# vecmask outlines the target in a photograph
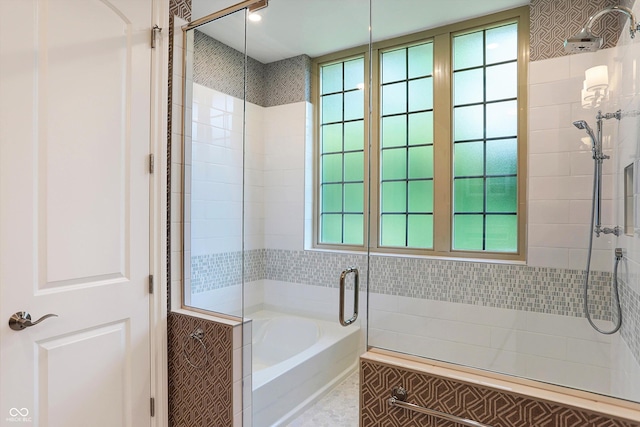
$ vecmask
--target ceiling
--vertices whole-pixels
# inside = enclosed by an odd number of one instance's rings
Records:
[[[369,0],[269,0],[269,6],[257,12],[264,18],[259,22],[247,21],[247,54],[263,64],[304,54],[314,57],[368,43]],[[528,4],[530,0],[371,0],[372,37],[375,41],[428,29]],[[240,51],[244,50],[244,11],[219,19],[197,29]],[[192,0],[192,19],[198,19],[236,3],[239,0]]]

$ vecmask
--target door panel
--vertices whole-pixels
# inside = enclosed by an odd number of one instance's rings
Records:
[[[127,322],[119,322],[114,324],[102,326],[60,337],[45,340],[37,343],[39,356],[38,376],[39,384],[39,398],[43,424],[60,426],[73,425],[80,420],[90,420],[95,418],[103,425],[116,426],[121,425],[125,415],[130,413],[130,395],[111,393],[110,390],[126,390],[132,388],[127,365],[131,362],[131,349],[127,339],[129,328]],[[74,366],[74,375],[69,376],[65,374],[67,364]],[[68,402],[73,402],[74,410],[68,411]],[[98,413],[90,412],[97,407],[102,411]],[[101,388],[96,388],[94,384],[100,384]]]
[[[149,314],[149,176],[146,164],[149,152],[151,53],[149,42],[152,0],[11,0],[0,3],[0,266],[0,424],[17,420],[40,426],[150,426],[149,402],[150,394]],[[34,321],[49,312],[59,315],[20,331],[13,331],[6,325],[10,315],[23,310],[31,313]]]
[[[108,277],[124,277],[128,248],[129,208],[124,188],[131,159],[131,138],[127,126],[131,111],[130,82],[133,65],[129,40],[133,28],[121,11],[96,0],[84,1],[50,1],[36,27],[40,43],[37,75],[38,137],[40,179],[38,183],[40,224],[40,235],[46,238],[47,244],[40,247],[44,281],[39,284],[47,288],[63,286],[79,279],[89,278],[93,281]],[[77,108],[59,108],[61,100]],[[97,252],[103,252],[101,257],[92,256]],[[78,21],[77,13],[84,18]],[[74,13],[68,13],[71,5]]]

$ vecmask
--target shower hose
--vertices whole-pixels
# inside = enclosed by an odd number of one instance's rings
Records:
[[[588,299],[588,292],[591,258],[595,225],[595,213],[596,199],[599,193],[598,188],[600,184],[598,179],[599,171],[599,163],[602,160],[595,160],[593,191],[591,215],[591,220],[589,246],[587,257],[586,270],[583,289],[583,298],[585,315],[591,326],[598,332],[602,334],[608,335],[616,333],[620,329],[622,322],[622,316],[618,286],[618,266],[622,257],[616,254],[613,275],[613,291],[617,314],[616,324],[614,328],[608,331],[601,329],[595,324],[590,315]]]

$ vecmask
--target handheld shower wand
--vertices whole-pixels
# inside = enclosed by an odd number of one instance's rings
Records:
[[[593,160],[597,160],[601,151],[601,147],[598,140],[595,135],[591,128],[585,120],[580,120],[573,122],[574,126],[579,129],[585,130],[591,139],[592,143],[592,148]]]
[[[613,276],[613,293],[614,299],[617,309],[616,323],[613,329],[609,330],[600,329],[592,320],[589,308],[589,303],[588,290],[591,262],[591,257],[593,246],[593,235],[599,238],[601,233],[619,235],[620,231],[619,227],[610,228],[601,226],[602,175],[602,161],[610,157],[603,154],[602,147],[602,120],[606,118],[599,112],[597,118],[597,137],[585,120],[579,120],[572,123],[579,129],[585,130],[591,139],[592,143],[592,151],[594,162],[594,170],[591,217],[591,228],[589,236],[589,247],[587,256],[586,269],[583,290],[583,300],[585,316],[593,328],[600,333],[605,334],[612,334],[616,332],[620,329],[622,322],[622,315],[619,298],[617,276],[619,262],[622,260],[622,251],[616,248],[616,252]]]

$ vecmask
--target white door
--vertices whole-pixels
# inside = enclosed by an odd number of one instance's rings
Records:
[[[146,166],[149,152],[152,0],[0,0],[0,426],[81,427],[150,426],[149,277],[149,174]],[[7,322],[12,314],[23,310],[31,313],[34,321],[50,312],[59,315],[19,331],[11,330]]]

